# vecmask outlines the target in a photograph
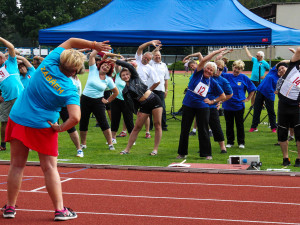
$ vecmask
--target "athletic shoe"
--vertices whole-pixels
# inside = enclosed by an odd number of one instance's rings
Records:
[[[234,145],[232,144],[228,144],[227,143],[226,148],[230,148]]]
[[[112,144],[117,144],[117,143],[116,139],[112,139]],[[105,143],[108,144],[108,142]]]
[[[294,168],[295,167],[300,167],[300,159],[298,157],[295,162]]]
[[[273,132],[271,133],[277,133],[277,129],[275,128],[274,127],[271,131]]]
[[[3,210],[3,217],[6,218],[15,218],[16,213],[15,208],[16,207],[10,206],[5,205],[1,210],[2,212]]]
[[[290,159],[288,158],[283,158],[283,162],[282,165],[285,166],[290,166],[291,164]]]
[[[115,150],[114,146],[113,145],[109,145],[109,150]]]
[[[72,209],[64,207],[64,210],[56,210],[55,212],[55,216],[54,220],[57,221],[63,221],[77,218],[77,215]]]
[[[6,149],[6,147],[4,147],[0,146],[0,151],[5,151]]]
[[[213,137],[213,135],[212,130],[209,130],[209,137]]]
[[[146,139],[150,139],[151,137],[150,133],[147,132],[145,136]]]
[[[87,148],[87,145],[80,144],[80,146],[82,150]]]
[[[228,152],[225,150],[221,150],[222,155],[223,154],[226,154]]]
[[[245,147],[245,145],[241,144],[239,146],[240,149],[244,149]]]
[[[189,133],[189,136],[195,136],[196,134],[196,132],[192,131]]]
[[[289,136],[288,139],[288,141],[293,141],[294,139],[294,137],[293,136]]]
[[[178,159],[185,159],[186,157],[186,155],[179,155],[175,158]]]
[[[127,133],[123,131],[118,135],[116,136],[119,137],[126,137],[127,135]]]
[[[77,150],[77,155],[75,156],[80,157],[84,157],[84,154],[82,150],[80,149]]]
[[[206,160],[212,160],[213,159],[212,156],[208,156],[207,155]]]
[[[251,132],[257,132],[259,130],[256,128],[252,128],[248,131]]]

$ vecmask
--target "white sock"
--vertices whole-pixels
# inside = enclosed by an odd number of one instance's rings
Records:
[[[195,133],[196,133],[196,129],[194,127],[192,131]]]

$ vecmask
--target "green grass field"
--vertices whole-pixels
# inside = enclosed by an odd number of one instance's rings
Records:
[[[174,162],[181,162],[182,160],[175,159],[177,155],[177,151],[179,140],[181,122],[177,120],[171,119],[167,121],[169,131],[163,131],[163,134],[157,157],[148,155],[152,150],[154,143],[154,130],[151,139],[144,139],[145,132],[144,128],[140,133],[135,146],[133,146],[129,155],[121,155],[118,153],[124,149],[128,141],[128,137],[122,138],[117,138],[116,151],[109,151],[104,137],[100,128],[94,127],[96,123],[95,118],[91,118],[89,128],[87,139],[87,148],[84,152],[85,158],[80,158],[76,157],[76,149],[71,141],[67,132],[59,133],[59,159],[65,159],[72,163],[81,163],[100,164],[123,165],[156,166],[166,166]],[[258,132],[248,133],[253,118],[250,114],[245,122],[245,149],[239,149],[236,145],[228,150],[228,154],[220,154],[220,149],[218,144],[211,139],[213,154],[213,160],[209,161],[199,157],[198,151],[199,149],[197,136],[190,137],[189,142],[189,154],[187,160],[188,163],[202,163],[225,164],[230,155],[260,155],[261,162],[263,163],[262,170],[269,168],[282,168],[282,154],[279,146],[273,146],[277,141],[277,135],[272,133],[267,124],[268,120],[267,118],[263,121],[264,123],[259,125]],[[175,112],[180,108],[184,96],[183,92],[188,83],[189,78],[180,73],[175,75],[174,81],[175,85]],[[293,171],[300,171],[300,169],[292,167],[297,155],[296,145],[295,142],[290,142],[289,153],[291,160],[292,166],[287,167]],[[172,99],[173,81],[169,80],[169,92],[166,101],[167,118],[171,118],[170,114]],[[8,148],[5,152],[0,152],[0,160],[9,160],[10,155],[9,143]],[[29,161],[38,161],[37,152],[30,152]],[[87,78],[87,74],[80,76],[83,88]],[[224,117],[220,117],[224,134],[225,132],[225,124]],[[263,109],[261,119],[266,115],[267,111]],[[245,116],[248,111],[249,107],[249,103],[246,105]],[[176,117],[181,120],[181,115]],[[277,106],[277,98],[276,100],[276,108]]]

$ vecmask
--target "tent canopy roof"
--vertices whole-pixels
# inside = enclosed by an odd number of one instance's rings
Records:
[[[161,40],[164,45],[174,46],[225,45],[296,45],[300,44],[296,37],[300,34],[299,30],[289,28],[274,24],[259,17],[252,13],[241,5],[237,0],[114,0],[102,9],[88,16],[78,20],[52,28],[39,30],[39,40],[40,44],[48,44],[56,45],[61,43],[71,37],[75,37],[99,41],[110,40],[111,44],[117,46],[136,46],[153,39]]]

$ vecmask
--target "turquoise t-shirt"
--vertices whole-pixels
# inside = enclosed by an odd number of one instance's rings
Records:
[[[0,81],[0,88],[2,92],[2,96],[4,99],[4,101],[9,101],[17,98],[21,93],[24,89],[20,79],[20,74],[18,68],[17,61],[16,57],[12,58],[11,56],[8,56],[8,58],[4,63],[1,68],[7,71],[9,75],[4,80]]]
[[[258,58],[252,57],[253,66],[252,69],[251,78],[249,78],[253,81],[259,81],[259,67],[260,69],[260,75],[261,77],[264,76],[266,69],[267,71],[270,67],[268,63],[265,60],[259,61],[256,59]]]
[[[20,79],[25,89],[29,84],[31,79],[31,78],[35,72],[35,69],[32,65],[31,67],[27,68],[27,72],[25,76],[20,75]]]
[[[91,98],[99,98],[103,97],[105,89],[108,87],[110,90],[116,87],[111,77],[107,76],[106,77],[104,80],[101,80],[99,76],[99,72],[96,66],[96,64],[95,64],[89,67],[89,73],[87,82],[83,92],[83,96],[84,95]]]
[[[9,115],[14,122],[24,126],[35,128],[49,128],[50,126],[47,121],[54,123],[58,120],[61,108],[71,104],[80,105],[79,94],[78,96],[77,90],[71,79],[62,73],[59,68],[61,54],[65,49],[61,47],[58,47],[51,52],[42,62],[31,79],[30,84],[21,94],[16,101]]]
[[[119,74],[120,73],[116,74],[115,81],[116,86],[119,92],[118,96],[115,98],[121,99],[119,100],[124,100],[122,92],[125,87],[126,83],[126,82],[121,79]]]

